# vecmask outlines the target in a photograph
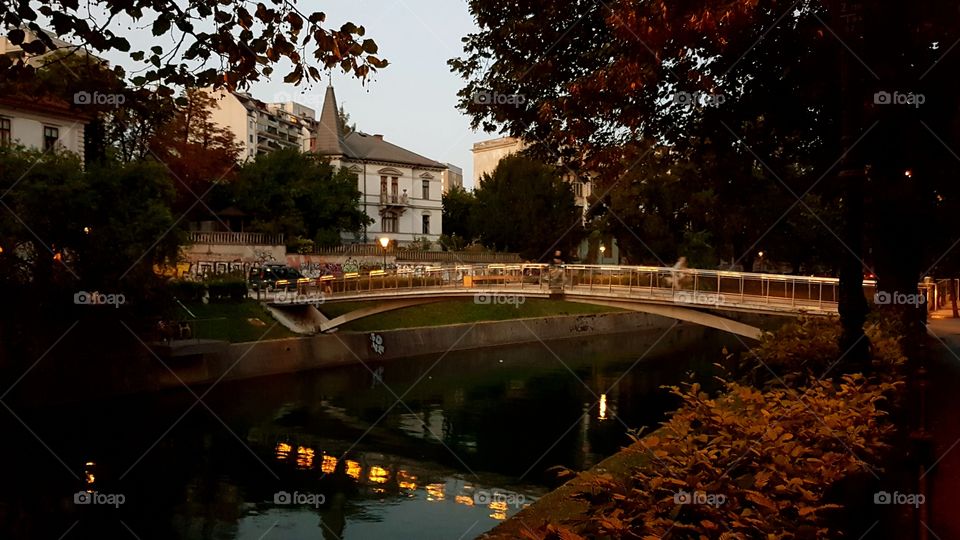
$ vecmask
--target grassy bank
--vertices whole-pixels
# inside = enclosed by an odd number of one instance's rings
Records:
[[[275,339],[297,336],[281,325],[265,310],[261,304],[253,300],[225,301],[203,304],[198,302],[185,304],[196,318],[194,322],[188,314],[181,311],[180,316],[185,320],[190,321],[196,338],[224,340],[232,343],[255,341],[262,339]]]
[[[471,299],[453,301],[445,301],[383,313],[353,322],[341,327],[344,331],[372,331],[491,321],[570,315],[582,315],[622,311],[615,308],[570,302],[535,299],[528,299],[520,305],[502,304],[477,304]],[[328,317],[335,317],[371,304],[351,302],[325,305],[321,306],[321,311]]]

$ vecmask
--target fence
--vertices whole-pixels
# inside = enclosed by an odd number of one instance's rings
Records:
[[[517,253],[490,252],[442,251],[430,251],[411,249],[398,249],[391,247],[386,254],[399,262],[405,262],[472,263],[516,263],[522,261]],[[379,244],[350,244],[326,248],[318,248],[311,253],[315,255],[342,256],[384,256],[384,249]]]
[[[275,246],[284,245],[284,236],[280,234],[252,233],[246,232],[208,232],[194,231],[189,233],[191,243],[198,244],[241,245],[266,245]]]

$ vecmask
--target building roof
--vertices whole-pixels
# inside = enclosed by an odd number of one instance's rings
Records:
[[[316,135],[316,153],[328,156],[341,156],[350,160],[382,162],[436,169],[446,169],[446,165],[385,141],[382,135],[371,135],[359,132],[350,133],[346,138],[341,136],[342,130],[334,89],[332,85],[327,88]]]

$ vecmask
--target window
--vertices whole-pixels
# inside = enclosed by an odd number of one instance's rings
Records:
[[[382,225],[381,223],[382,232],[387,233],[397,233],[397,223],[398,221],[396,215],[384,215],[382,218]]]
[[[387,193],[387,177],[385,176],[381,176],[380,181],[380,191],[381,195],[386,195]]]
[[[0,145],[9,145],[12,140],[11,119],[7,118],[0,118]]]
[[[422,181],[422,199],[426,200],[430,199],[430,181],[426,179]]]
[[[44,152],[53,149],[56,145],[59,139],[59,129],[56,127],[48,126],[44,126],[43,146]]]
[[[399,194],[398,179],[398,177],[392,177],[391,180],[391,192],[394,199],[396,199]]]
[[[430,235],[430,215],[422,215],[422,234],[426,235]]]

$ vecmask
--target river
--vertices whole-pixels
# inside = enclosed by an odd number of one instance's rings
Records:
[[[672,330],[600,336],[451,353],[218,384],[213,386],[32,410],[0,409],[4,488],[0,493],[0,539],[65,538],[214,539],[465,539],[477,537],[557,485],[556,466],[583,471],[630,442],[626,430],[657,425],[677,403],[661,386],[681,383],[692,370],[704,382],[710,378],[724,346],[735,348],[740,342],[730,335],[681,324]]]

